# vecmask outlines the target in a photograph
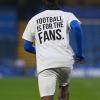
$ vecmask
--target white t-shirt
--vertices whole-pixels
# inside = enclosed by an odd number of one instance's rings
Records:
[[[29,22],[26,28],[22,37],[24,39],[32,42],[35,41],[36,52],[37,70],[38,73],[46,69],[51,68],[65,67],[69,67],[73,68],[74,59],[73,58],[74,53],[69,44],[69,36],[70,24],[72,20],[76,20],[80,22],[73,14],[69,12],[65,12],[60,10],[46,10],[42,12],[33,17]]]

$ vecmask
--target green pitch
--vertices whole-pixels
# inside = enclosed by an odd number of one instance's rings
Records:
[[[0,100],[40,100],[39,94],[38,91],[38,86],[37,79],[33,77],[34,78],[30,77],[32,78],[25,77],[21,77],[23,78],[1,78],[0,81]],[[70,96],[70,100],[100,100],[100,78],[73,78],[71,81],[70,88],[70,92],[71,92]],[[54,98],[56,98],[53,100],[57,100],[57,95],[58,93],[56,89],[56,93]],[[43,84],[45,84],[44,82]]]

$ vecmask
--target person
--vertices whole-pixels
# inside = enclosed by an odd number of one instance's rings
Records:
[[[84,58],[82,52],[82,34],[81,23],[76,17],[73,13],[69,12],[65,12],[61,10],[60,9],[57,0],[43,0],[43,1],[45,5],[45,11],[43,11],[33,17],[32,18],[28,23],[28,24],[23,34],[24,44],[24,49],[28,52],[33,53],[31,54],[36,54],[37,68],[38,79],[39,89],[41,100],[53,100],[54,93],[55,93],[56,84],[57,80],[59,84],[59,94],[58,99],[61,100],[69,100],[69,93],[70,75],[73,68],[73,64],[76,63],[80,63],[80,64],[84,63]],[[76,49],[74,52],[71,47],[69,41],[70,40],[69,35],[70,31],[72,31],[75,35],[76,45]],[[33,45],[33,44],[35,40],[35,45]]]

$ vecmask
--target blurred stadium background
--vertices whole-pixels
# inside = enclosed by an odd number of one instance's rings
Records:
[[[35,55],[32,55],[24,51],[23,46],[23,41],[21,37],[25,28],[27,23],[30,19],[32,17],[38,13],[43,10],[43,6],[41,0],[0,0],[0,79],[0,100],[7,100],[7,98],[9,98],[8,100],[35,100],[39,100],[39,94],[34,94],[34,96],[33,95],[34,89],[33,91],[34,85],[37,87],[37,81],[36,83],[32,82],[36,80],[37,79],[34,79],[30,76],[35,76],[36,72]],[[71,99],[73,100],[77,100],[77,98],[81,99],[82,100],[96,100],[100,100],[100,71],[100,19],[100,0],[59,0],[61,6],[62,4],[61,9],[65,11],[70,11],[74,13],[82,22],[83,34],[83,48],[84,54],[86,61],[86,63],[82,65],[74,65],[74,71],[72,72],[72,76],[81,77],[85,77],[83,78],[74,78],[72,81],[72,86],[71,91],[72,89],[72,95]],[[75,46],[74,41],[71,41],[71,44],[75,50]],[[77,92],[77,89],[83,89],[83,92],[79,93],[79,90]],[[74,40],[74,36],[70,33],[70,37]],[[81,93],[85,93],[83,97]],[[87,78],[87,77],[92,77],[88,79]],[[91,93],[88,95],[86,94]],[[36,97],[38,98],[33,99]],[[84,98],[87,97],[88,99]],[[24,96],[27,95],[27,97]],[[13,78],[10,77],[15,77]],[[17,77],[22,77],[20,78]]]

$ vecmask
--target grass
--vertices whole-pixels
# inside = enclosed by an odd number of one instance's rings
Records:
[[[38,89],[38,86],[37,79],[33,77],[17,77],[15,78],[1,78],[0,81],[0,100],[40,100]],[[70,88],[70,92],[71,92],[70,96],[70,100],[100,100],[100,78],[73,78],[71,81]],[[58,90],[56,90],[56,94],[55,95],[54,100],[58,100],[57,99]]]

